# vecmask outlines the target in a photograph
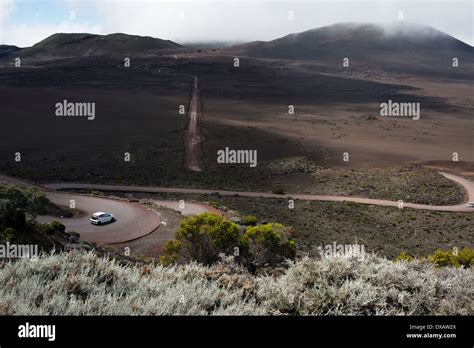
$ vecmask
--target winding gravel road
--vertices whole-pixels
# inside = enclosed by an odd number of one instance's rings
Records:
[[[334,196],[322,195],[294,194],[278,194],[262,192],[236,191],[220,190],[198,189],[173,188],[138,186],[109,185],[93,184],[67,183],[55,183],[53,184],[47,184],[43,186],[53,190],[82,189],[86,189],[104,191],[127,192],[160,193],[218,194],[224,196],[258,197],[269,198],[282,198],[300,200],[318,201],[353,202],[362,204],[398,207],[399,202],[395,201],[355,197]],[[448,206],[438,206],[423,204],[419,204],[404,202],[403,207],[418,209],[441,211],[462,212],[474,212],[474,208],[468,207],[468,202],[474,201],[474,182],[455,175],[440,172],[440,174],[460,185],[465,190],[466,198],[465,202],[461,204]]]
[[[137,239],[155,231],[161,224],[161,219],[159,215],[153,211],[148,209],[137,203],[114,199],[97,197],[86,195],[76,194],[65,192],[57,192],[49,190],[43,186],[39,186],[32,183],[5,176],[0,176],[0,182],[7,182],[22,187],[36,187],[44,191],[47,198],[57,205],[69,207],[71,200],[74,200],[75,208],[82,213],[80,216],[72,218],[62,218],[50,216],[38,216],[37,221],[44,223],[48,223],[54,220],[59,221],[65,225],[68,231],[74,231],[80,234],[82,239],[100,244],[110,244],[121,243],[132,240]],[[90,223],[89,219],[92,214],[99,211],[103,211],[111,213],[117,218],[116,222],[98,226]]]
[[[221,190],[175,188],[130,186],[75,183],[55,183],[38,185],[13,178],[0,175],[0,181],[11,183],[21,187],[37,187],[44,191],[48,198],[57,205],[69,206],[71,199],[75,201],[76,208],[85,213],[85,216],[70,218],[60,218],[49,216],[41,216],[37,218],[41,222],[49,222],[53,220],[60,220],[69,230],[78,232],[83,239],[101,244],[110,244],[121,243],[142,237],[156,230],[162,223],[160,216],[152,210],[148,209],[137,203],[114,199],[62,192],[57,190],[78,189],[123,192],[162,193],[181,193],[212,194],[217,193],[224,196],[258,197],[318,201],[353,202],[363,204],[398,207],[399,203],[394,201],[364,198],[299,194],[278,194],[262,192],[233,191]],[[446,173],[440,172],[443,176],[455,182],[464,188],[467,200],[462,204],[447,206],[436,206],[403,202],[403,207],[417,209],[453,212],[474,212],[474,208],[468,207],[468,202],[474,201],[474,182],[458,176]],[[98,226],[90,224],[89,219],[90,215],[98,211],[104,211],[112,213],[117,217],[117,221],[110,224]],[[184,215],[191,215],[209,211],[210,207],[188,204]],[[159,204],[179,211],[178,202],[168,201],[154,201]]]
[[[73,218],[61,218],[50,216],[38,216],[37,221],[44,223],[48,223],[54,220],[59,221],[65,225],[68,231],[74,231],[79,233],[82,239],[100,244],[110,244],[121,243],[140,238],[152,232],[158,228],[162,222],[160,216],[152,211],[145,208],[141,204],[119,200],[81,195],[71,194],[64,192],[50,192],[46,191],[46,196],[54,203],[61,206],[69,206],[70,200],[74,200],[77,209],[84,213],[84,216]],[[92,214],[99,211],[104,211],[113,214],[117,219],[115,222],[102,225],[94,225],[90,223],[89,219]]]

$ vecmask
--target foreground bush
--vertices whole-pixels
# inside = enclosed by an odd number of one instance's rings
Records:
[[[281,276],[253,276],[244,268],[229,261],[221,262],[212,266],[204,266],[193,263],[179,266],[141,265],[123,266],[108,258],[99,258],[93,254],[80,251],[72,251],[67,253],[47,255],[34,262],[26,258],[13,263],[0,264],[0,314],[27,315],[279,315],[283,314],[308,315],[474,315],[474,281],[472,273],[467,269],[449,267],[437,268],[430,262],[420,260],[395,262],[370,255],[363,260],[343,258],[303,259],[291,263]]]
[[[247,227],[240,239],[240,243],[241,253],[240,258],[243,263],[253,271],[260,267],[271,266],[276,266],[280,264],[286,259],[291,259],[295,257],[296,251],[296,242],[290,238],[291,233],[291,229],[280,224],[270,224]]]
[[[249,226],[256,226],[258,221],[256,216],[252,215],[247,215],[243,217],[242,217],[241,221],[242,225]]]
[[[255,271],[260,267],[277,266],[283,263],[287,259],[294,258],[296,251],[296,242],[290,238],[291,229],[279,224],[256,225],[256,220],[251,219],[253,225],[243,228],[219,215],[205,213],[186,218],[182,221],[176,233],[176,239],[166,242],[164,248],[164,254],[161,258],[161,262],[165,265],[195,261],[208,265],[215,263],[221,254],[235,256],[237,261],[247,266],[250,270]]]
[[[186,218],[181,222],[176,234],[176,240],[171,240],[166,243],[164,248],[165,254],[162,260],[165,265],[176,262],[181,263],[189,261],[197,261],[208,265],[217,261],[220,253],[229,254],[233,253],[234,248],[238,247],[239,235],[239,229],[236,224],[216,214],[205,213]]]

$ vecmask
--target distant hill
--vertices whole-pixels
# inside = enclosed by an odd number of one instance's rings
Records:
[[[22,49],[16,46],[8,45],[0,45],[0,57],[7,55],[8,55],[17,51],[21,50]]]
[[[341,23],[289,35],[268,42],[258,41],[236,46],[222,50],[227,54],[235,54],[267,58],[298,59],[319,59],[326,60],[343,57],[361,57],[398,56],[402,54],[412,54],[429,56],[455,52],[473,54],[474,48],[442,32],[424,25],[410,23],[399,22],[391,24],[375,24]]]
[[[61,58],[78,57],[101,56],[123,56],[127,55],[134,56],[140,55],[161,54],[178,50],[185,48],[174,42],[150,37],[122,34],[101,35],[82,33],[58,33],[52,35],[45,39],[30,47],[22,49],[15,53],[21,57],[46,58]]]

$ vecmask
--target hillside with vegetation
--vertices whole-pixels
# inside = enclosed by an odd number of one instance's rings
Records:
[[[29,244],[37,244],[40,251],[49,251],[53,249],[60,250],[70,244],[78,243],[79,239],[79,234],[72,232],[66,232],[65,226],[57,221],[47,224],[43,224],[36,222],[35,218],[37,215],[70,216],[74,215],[70,210],[57,206],[47,199],[44,193],[35,188],[19,188],[10,184],[0,183],[0,243]]]

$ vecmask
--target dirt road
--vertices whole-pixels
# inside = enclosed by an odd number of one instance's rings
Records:
[[[161,224],[161,220],[160,216],[151,210],[146,209],[141,204],[119,200],[82,195],[63,192],[57,192],[49,190],[31,183],[4,176],[0,176],[0,182],[7,182],[22,187],[30,187],[34,186],[44,190],[47,198],[57,205],[69,207],[72,199],[76,209],[83,213],[81,216],[73,218],[62,218],[50,216],[38,216],[37,221],[44,223],[48,223],[54,220],[59,221],[65,225],[67,230],[79,233],[82,239],[100,244],[111,244],[120,243],[136,239],[144,236],[156,230]],[[89,219],[92,214],[99,211],[103,211],[111,213],[117,218],[117,221],[109,224],[97,226],[90,223]]]
[[[221,190],[199,189],[174,188],[156,187],[149,187],[114,185],[83,184],[77,183],[57,183],[53,184],[47,184],[43,186],[53,190],[80,189],[87,189],[103,191],[130,192],[161,193],[183,193],[206,194],[218,194],[224,196],[259,197],[268,198],[280,198],[300,200],[319,201],[332,201],[341,202],[345,201],[371,205],[389,206],[398,207],[400,203],[396,201],[373,199],[358,197],[331,196],[319,195],[297,194],[278,194],[263,192],[233,191]],[[440,174],[462,186],[466,194],[466,198],[465,203],[449,206],[438,206],[403,202],[402,208],[409,208],[440,211],[465,212],[474,212],[474,208],[470,208],[467,202],[474,202],[474,182],[455,175],[440,172]]]
[[[160,226],[161,222],[160,216],[152,211],[146,209],[138,203],[81,195],[70,194],[63,192],[46,192],[46,196],[53,202],[58,205],[65,206],[69,206],[71,200],[74,200],[77,209],[85,213],[85,215],[77,218],[61,218],[50,216],[38,216],[37,220],[42,223],[48,223],[54,220],[59,221],[65,225],[68,231],[74,231],[79,233],[82,239],[100,244],[110,244],[121,243],[142,237],[154,231]],[[90,223],[89,219],[92,214],[99,211],[103,211],[111,213],[117,218],[116,222],[98,226]]]
[[[86,213],[82,217],[72,218],[61,218],[49,216],[41,216],[37,218],[41,222],[50,222],[57,219],[66,226],[67,230],[78,232],[83,239],[101,244],[113,244],[122,243],[140,238],[154,232],[161,224],[161,218],[156,212],[146,209],[142,205],[125,201],[57,191],[55,190],[79,189],[124,192],[169,193],[186,193],[209,194],[217,193],[224,196],[258,197],[318,201],[353,202],[363,204],[385,206],[400,207],[400,202],[384,200],[355,197],[327,196],[298,194],[278,194],[262,192],[231,191],[223,190],[195,189],[112,185],[73,183],[58,183],[46,184],[39,186],[32,183],[0,175],[0,182],[7,182],[22,187],[29,187],[34,186],[43,190],[48,198],[57,205],[66,206],[73,200],[77,209]],[[435,206],[403,202],[402,208],[407,208],[454,212],[469,212],[474,213],[474,208],[469,207],[467,202],[474,202],[474,182],[456,175],[440,172],[440,174],[455,182],[464,188],[466,197],[465,203],[449,206]],[[194,203],[187,203],[183,211],[179,206],[179,202],[157,200],[155,203],[181,212],[184,216],[197,214],[207,211],[215,212],[211,208]],[[98,211],[107,211],[118,217],[116,222],[106,225],[96,226],[89,223],[90,214]]]
[[[201,131],[201,114],[199,108],[199,96],[198,77],[194,76],[193,87],[188,112],[188,127],[185,136],[185,163],[187,168],[193,171],[203,171],[202,158],[202,153],[201,144],[202,140]]]

